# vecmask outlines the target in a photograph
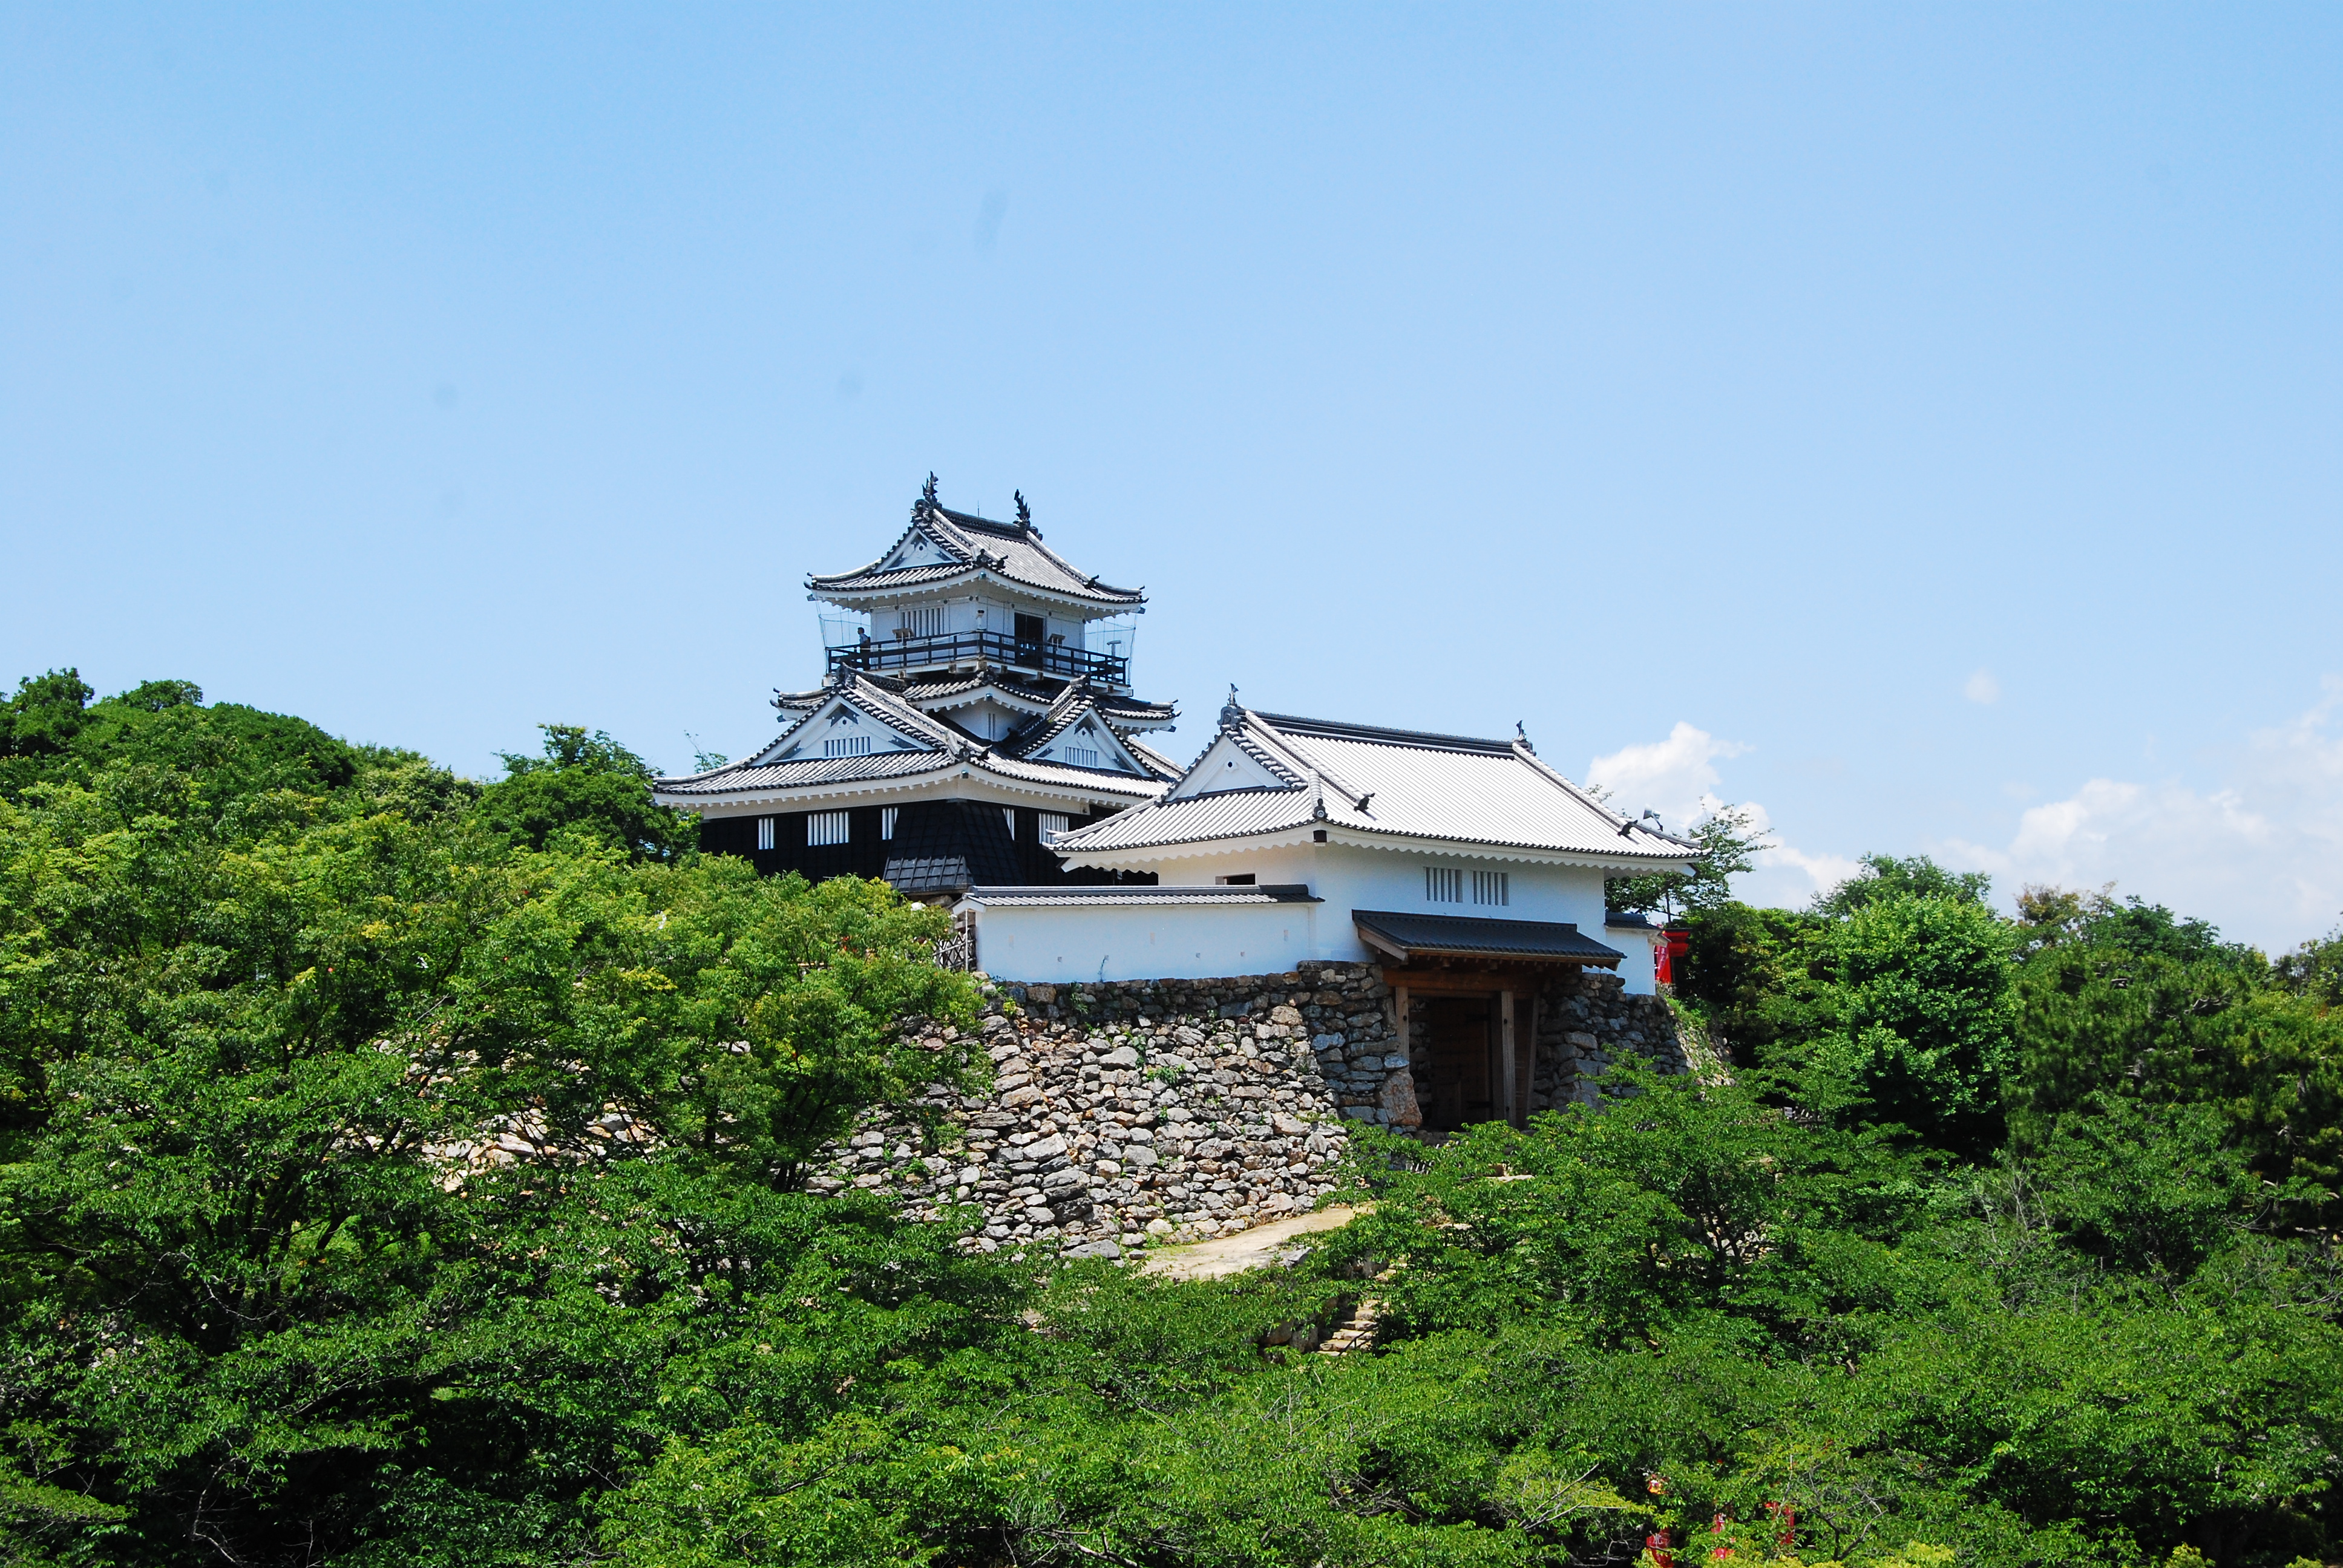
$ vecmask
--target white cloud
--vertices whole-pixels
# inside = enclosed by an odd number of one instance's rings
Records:
[[[1721,739],[1680,719],[1664,740],[1629,747],[1593,759],[1586,773],[1589,783],[1608,792],[1610,805],[1633,816],[1648,807],[1658,811],[1669,830],[1681,833],[1726,804],[1715,762],[1746,754],[1753,749],[1745,743]],[[1757,869],[1736,881],[1736,895],[1757,903],[1803,905],[1815,893],[1835,887],[1859,869],[1858,862],[1840,855],[1806,853],[1775,836],[1767,809],[1755,801],[1738,802],[1760,837],[1775,837],[1775,846],[1757,856]]]
[[[1757,857],[1757,870],[1750,879],[1735,887],[1736,895],[1744,900],[1767,906],[1801,907],[1815,895],[1829,891],[1856,875],[1863,869],[1858,859],[1828,852],[1810,854],[1780,840]]]
[[[1610,805],[1632,816],[1647,808],[1656,809],[1671,830],[1681,831],[1715,805],[1715,787],[1722,781],[1714,760],[1741,756],[1752,749],[1745,744],[1718,739],[1680,719],[1665,740],[1630,747],[1591,761],[1587,774],[1589,783],[1609,793]]]
[[[1997,701],[2001,694],[2000,683],[1988,668],[1980,668],[1968,678],[1963,688],[1964,694],[1970,701],[1985,705],[1992,705]]]
[[[2006,894],[2027,881],[2093,888],[2109,881],[2130,892],[2214,921],[2231,936],[2278,950],[2332,929],[2343,906],[2343,740],[2330,728],[2343,701],[2343,678],[2329,676],[2319,701],[2290,723],[2254,733],[2229,762],[2222,787],[2203,791],[2176,780],[2145,783],[2102,778],[2089,779],[2066,799],[2026,809],[2008,846],[1998,849],[1952,839],[1937,850],[1950,863],[1993,871]]]

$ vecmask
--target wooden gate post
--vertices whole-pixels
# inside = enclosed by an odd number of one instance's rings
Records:
[[[1509,1124],[1519,1127],[1523,1121],[1518,1111],[1515,1065],[1517,1059],[1515,1020],[1514,992],[1509,989],[1500,992],[1500,1018],[1501,1069],[1503,1079],[1502,1113]]]
[[[1520,1058],[1517,1092],[1521,1113],[1517,1125],[1524,1126],[1533,1102],[1532,1097],[1534,1085],[1534,1062],[1542,1025],[1543,990],[1532,992],[1529,1022]]]

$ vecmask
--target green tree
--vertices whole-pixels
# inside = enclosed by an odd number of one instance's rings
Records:
[[[1761,830],[1753,829],[1754,814],[1746,808],[1723,804],[1690,829],[1692,869],[1687,872],[1670,872],[1607,880],[1606,902],[1614,909],[1660,911],[1671,917],[1680,913],[1696,913],[1719,908],[1730,900],[1731,877],[1754,869],[1755,856],[1772,846]]]
[[[1902,897],[1979,905],[1984,904],[1990,891],[1991,878],[1985,872],[1955,873],[1940,867],[1926,856],[1899,858],[1881,853],[1861,857],[1862,871],[1828,892],[1816,897],[1811,908],[1825,918],[1845,918],[1884,900]]]
[[[1811,914],[1728,901],[1695,911],[1686,918],[1687,952],[1674,980],[1678,1001],[1699,1016],[1714,1040],[1744,1067],[1780,1066],[1789,1050],[1815,1033],[1823,1019],[1821,945],[1829,922]]]
[[[68,668],[21,678],[15,698],[0,703],[0,756],[34,757],[65,752],[81,728],[83,711],[95,691],[78,677],[77,668]]]
[[[7,719],[16,738],[1,750],[0,798],[22,799],[25,790],[44,783],[90,784],[99,771],[116,765],[147,768],[151,780],[187,778],[219,809],[237,809],[237,803],[275,789],[313,794],[337,790],[354,778],[357,762],[351,748],[302,719],[233,704],[203,705],[201,688],[186,680],[150,680],[126,693],[88,704],[90,689],[68,670],[25,683]]]
[[[2290,1187],[2308,1223],[2343,1181],[2343,1021],[2319,996],[2314,970],[2268,965],[2254,950],[2225,941],[2212,926],[2137,900],[2030,889],[2020,903],[2029,949],[2017,982],[2019,1055],[2010,1088],[2012,1133],[2019,1149],[2036,1149],[2069,1118],[2094,1116],[2107,1096],[2162,1105],[2201,1104],[2217,1109],[2232,1141],[2264,1179]]]
[[[2011,933],[2006,924],[1980,902],[1896,893],[1860,904],[1829,929],[1822,948],[1828,976],[1826,1024],[1803,1047],[1799,1078],[1805,1101],[1818,1110],[1908,1127],[1929,1142],[1976,1158],[2001,1141],[2003,1079],[2016,1064]]]
[[[915,1563],[1302,1568],[1626,1563],[1659,1527],[1683,1561],[1832,1561],[1847,1568],[2293,1566],[2336,1556],[2343,1371],[2327,1191],[2342,1060],[2313,964],[2274,968],[2205,925],[2137,900],[2029,889],[2003,922],[1976,880],[1875,860],[1860,893],[1802,913],[1711,901],[1694,910],[1685,1003],[1745,1030],[1734,1081],[1614,1073],[1601,1101],[1425,1145],[1362,1138],[1355,1178],[1376,1207],[1286,1266],[1179,1284],[1109,1264],[964,1252],[958,1224],[906,1222],[879,1193],[805,1191],[807,1162],[868,1106],[900,1122],[981,1084],[970,981],[926,961],[946,918],[855,879],[759,879],[736,859],[657,855],[618,818],[548,806],[541,845],[428,760],[155,682],[76,712],[59,748],[16,754],[0,807],[0,1562],[131,1564]],[[573,729],[490,789],[570,775],[643,784],[648,769],[606,736]],[[1365,1293],[1382,1301],[1375,1354],[1294,1354],[1292,1325],[1332,1323]]]
[[[737,860],[633,863],[608,848],[505,849],[453,814],[367,813],[354,784],[334,797],[273,789],[221,803],[191,773],[119,760],[83,785],[51,782],[0,818],[0,1302],[6,1304],[0,1502],[39,1550],[130,1561],[291,1561],[397,1540],[388,1560],[420,1561],[438,1535],[497,1560],[528,1560],[534,1529],[584,1531],[583,1501],[656,1406],[658,1369],[742,1330],[739,1291],[838,1220],[850,1231],[872,1217],[790,1196],[802,1161],[864,1105],[902,1102],[931,1083],[973,1083],[970,1045],[920,1046],[897,1027],[909,1015],[969,1021],[970,982],[927,961],[949,920],[872,884],[759,878]]]
[[[698,841],[695,818],[654,804],[649,786],[656,773],[646,762],[605,734],[573,725],[540,725],[546,738],[541,757],[503,753],[508,777],[483,790],[474,813],[483,829],[534,849],[545,849],[558,832],[578,832],[616,846],[638,861],[669,859],[687,851]]]
[[[2343,928],[2324,938],[2302,943],[2297,950],[2280,956],[2273,964],[2274,979],[2284,988],[2329,1010],[2343,1004]]]

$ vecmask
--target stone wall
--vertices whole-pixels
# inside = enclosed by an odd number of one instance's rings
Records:
[[[1674,1013],[1660,997],[1625,995],[1622,980],[1606,972],[1592,970],[1549,985],[1542,994],[1536,1024],[1538,1037],[1530,1104],[1532,1112],[1593,1100],[1593,1078],[1630,1056],[1665,1072],[1682,1073],[1689,1070]]]
[[[980,1251],[1031,1246],[1110,1256],[1152,1238],[1189,1240],[1234,1231],[1312,1207],[1331,1190],[1350,1121],[1368,1121],[1412,1134],[1420,1123],[1408,1058],[1393,1031],[1393,996],[1373,966],[1309,962],[1293,973],[1205,980],[1133,981],[1061,987],[988,983],[980,1031],[996,1076],[990,1098],[932,1092],[924,1103],[931,1129],[907,1120],[866,1124],[809,1182],[817,1191],[858,1187],[891,1193],[917,1218],[938,1218],[958,1204],[980,1208],[983,1221],[965,1244]],[[1622,997],[1615,977],[1572,975],[1549,986],[1540,1023],[1533,1110],[1585,1096],[1584,1076],[1632,1050],[1670,1070],[1683,1070],[1670,1014],[1657,999]]]

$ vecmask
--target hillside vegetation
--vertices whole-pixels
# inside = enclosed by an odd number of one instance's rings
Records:
[[[1987,907],[1983,881],[1893,859],[1807,912],[1747,909],[1696,878],[1683,1006],[1727,1061],[1704,1081],[1619,1074],[1604,1106],[1474,1131],[1436,1150],[1370,1140],[1351,1181],[1377,1206],[1292,1269],[1222,1282],[1163,1283],[1100,1262],[962,1255],[950,1228],[900,1222],[877,1199],[803,1192],[805,1162],[860,1111],[984,1071],[954,1029],[942,1054],[905,1044],[897,1020],[971,1020],[973,982],[927,961],[947,920],[867,882],[757,879],[650,802],[643,764],[605,736],[559,725],[489,785],[163,680],[103,701],[68,671],[26,681],[0,711],[0,1563],[92,1564],[1177,1565],[1630,1563],[1660,1532],[1681,1568],[1739,1560],[1908,1568],[2088,1563],[2275,1568],[2343,1556],[2331,1489],[2343,1470],[2343,1286],[2331,1234],[2343,1142],[2343,941],[2315,942],[2274,962],[2167,910],[2107,896],[2029,889],[2014,920]],[[1378,1354],[1303,1355],[1263,1344],[1366,1292],[1383,1302]]]

